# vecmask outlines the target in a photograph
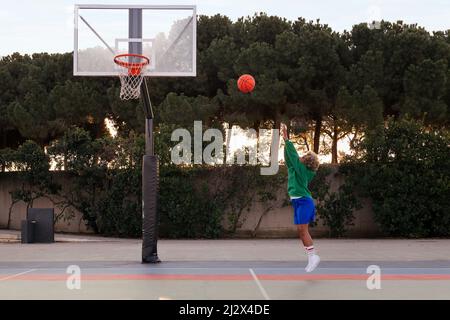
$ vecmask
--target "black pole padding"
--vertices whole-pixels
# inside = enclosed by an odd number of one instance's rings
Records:
[[[157,205],[158,198],[159,172],[159,164],[157,156],[154,155],[153,136],[153,110],[145,76],[141,86],[141,99],[146,118],[145,131],[145,154],[143,158],[142,169],[142,210],[143,214],[142,231],[143,236],[142,245],[142,263],[157,263],[161,262],[157,253],[158,227],[159,221]]]
[[[157,203],[159,168],[158,158],[153,155],[145,155],[143,158],[142,173],[142,192],[143,230],[142,255],[142,263],[156,263],[161,262],[157,253],[158,227],[159,219],[158,215]]]

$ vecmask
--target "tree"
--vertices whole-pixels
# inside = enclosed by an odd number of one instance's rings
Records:
[[[448,236],[450,228],[450,203],[448,195],[450,191],[450,163],[448,155],[450,150],[450,138],[447,131],[435,129],[430,130],[426,128],[422,122],[412,119],[399,119],[389,118],[385,127],[381,127],[369,134],[359,145],[362,157],[353,159],[342,168],[347,176],[346,180],[351,184],[352,188],[363,196],[371,199],[376,221],[380,224],[382,230],[391,236],[421,237]]]
[[[233,23],[228,17],[218,14],[215,15],[210,17],[205,15],[200,15],[198,19],[198,33],[197,38],[199,51],[201,52],[207,49],[211,45],[213,41],[219,40],[231,35],[232,31]]]
[[[384,108],[383,112],[385,116],[406,114],[412,111],[419,119],[424,115],[419,109],[417,114],[413,109],[419,108],[413,100],[418,96],[412,93],[413,89],[409,78],[413,77],[414,72],[420,68],[420,72],[433,72],[436,78],[431,77],[425,81],[432,82],[437,81],[432,85],[441,88],[445,80],[443,76],[436,74],[438,69],[448,69],[449,48],[441,34],[430,35],[426,30],[414,24],[408,25],[400,21],[393,23],[382,21],[379,29],[369,29],[365,23],[354,26],[351,33],[351,51],[355,62],[350,83],[351,90],[361,90],[364,85],[368,84],[377,91],[378,95],[382,100]],[[429,91],[427,100],[432,95],[433,104],[437,102],[436,108],[440,110],[435,118],[442,117],[442,90],[438,88],[439,94],[435,91]],[[413,81],[420,87],[429,87],[426,83],[418,84],[427,77],[423,75],[422,80],[416,77]],[[433,69],[429,69],[436,63],[440,64]],[[422,65],[426,59],[430,60],[426,65]],[[421,106],[427,103],[422,101]],[[441,64],[446,61],[447,65]]]
[[[331,30],[327,25],[322,25],[318,20],[315,24],[311,21],[307,22],[303,19],[299,19],[293,23],[293,31],[298,37],[298,50],[299,54],[291,75],[289,81],[297,100],[306,108],[310,120],[314,121],[314,152],[319,153],[319,149],[321,133],[324,117],[331,114],[336,105],[336,100],[339,90],[345,83],[346,75],[346,71],[342,62],[344,58],[340,56],[343,39],[339,35]]]
[[[56,136],[62,132],[64,127],[62,122],[56,119],[54,109],[48,103],[48,93],[43,85],[29,76],[22,79],[19,84],[19,91],[20,95],[17,100],[9,104],[7,108],[7,115],[11,122],[18,130],[22,136],[33,140],[44,146]]]
[[[275,16],[269,16],[265,13],[261,12],[252,16],[242,17],[237,20],[233,25],[232,32],[233,37],[236,39],[238,46],[245,48],[254,43],[261,42],[274,46],[278,35],[291,29],[291,22],[283,18]]]
[[[5,90],[0,93],[0,109],[6,117],[2,117],[0,133],[4,132],[1,136],[14,136],[15,131],[20,133],[21,139],[31,138],[42,146],[48,145],[50,141],[62,135],[67,127],[71,125],[84,126],[97,136],[102,134],[103,128],[103,121],[108,111],[107,99],[105,98],[106,86],[110,80],[77,79],[80,81],[72,81],[72,54],[33,54],[31,57],[27,55],[13,54],[2,59],[0,65],[0,72]]]
[[[277,128],[280,121],[285,121],[293,129],[300,128],[304,139],[312,141],[314,152],[332,150],[332,162],[338,162],[338,141],[348,134],[355,139],[360,139],[389,116],[423,118],[427,126],[448,126],[450,118],[450,44],[448,31],[430,33],[416,25],[407,25],[400,21],[394,23],[382,21],[379,29],[371,29],[364,23],[356,25],[349,31],[338,34],[325,24],[300,18],[295,21],[260,13],[233,21],[224,15],[198,16],[197,78],[149,78],[147,82],[155,108],[167,113],[158,120],[156,130],[161,130],[166,120],[174,127],[186,122],[178,116],[184,112],[178,106],[208,105],[208,121],[199,115],[210,126],[221,127],[224,122],[252,128]],[[72,53],[20,55],[16,53],[0,59],[0,135],[0,149],[8,147],[15,149],[27,139],[32,139],[43,147],[63,136],[69,127],[76,126],[88,130],[94,139],[107,134],[104,124],[105,117],[113,120],[122,139],[144,131],[144,115],[139,101],[122,101],[118,99],[119,79],[99,78],[74,78],[72,74]],[[244,95],[236,90],[236,79],[243,73],[252,73],[258,82],[253,94]],[[170,97],[178,114],[169,111],[166,99],[171,92],[184,97],[179,100]],[[174,30],[183,26],[185,22],[181,20],[173,26]],[[198,101],[188,99],[200,97]]]
[[[68,80],[63,84],[55,86],[50,93],[49,98],[49,105],[54,109],[55,118],[62,122],[65,127],[75,126],[82,127],[90,131],[94,137],[99,137],[103,135],[105,131],[104,124],[104,120],[110,111],[106,94],[105,87],[94,81],[84,79],[76,82]]]
[[[234,69],[235,62],[238,58],[240,50],[232,37],[227,36],[223,38],[213,40],[207,49],[200,53],[200,60],[202,73],[199,75],[205,78],[204,84],[205,88],[205,92],[208,96],[213,97],[216,95],[218,90],[226,91],[227,83],[230,79],[235,79],[237,75]]]
[[[338,152],[336,146],[339,139],[351,135],[350,147],[356,151],[356,145],[364,136],[366,132],[372,132],[380,127],[384,125],[383,120],[383,104],[377,92],[370,85],[366,85],[361,92],[357,90],[350,94],[347,88],[342,88],[339,93],[337,99],[336,117],[332,118],[332,122],[329,127],[339,126],[341,128],[336,131],[334,135],[326,130],[325,131],[333,141],[332,154],[332,162],[337,163]]]
[[[18,173],[17,177],[20,182],[20,187],[11,191],[10,191],[12,203],[9,209],[8,221],[6,228],[9,229],[11,221],[12,208],[17,203],[21,201],[25,202],[28,208],[33,207],[33,204],[36,199],[50,195],[55,194],[60,190],[61,186],[52,180],[53,178],[49,170],[50,166],[49,157],[39,145],[32,141],[28,140],[17,149],[9,154],[9,162],[13,164]]]
[[[9,105],[16,100],[19,94],[18,89],[18,83],[20,79],[26,76],[28,71],[27,64],[29,64],[30,58],[27,54],[23,56],[18,53],[11,54],[13,55],[2,57],[0,60],[0,113],[3,116],[0,116],[0,148],[10,147],[13,148],[17,148],[24,140],[19,131],[11,121],[7,115]]]
[[[447,81],[450,81],[447,77],[448,73],[447,61],[441,59],[435,62],[429,59],[425,59],[418,65],[410,65],[405,73],[404,82],[405,93],[402,104],[401,113],[417,118],[423,118],[426,124],[437,124],[445,122],[448,114],[448,106],[444,100],[447,87]]]

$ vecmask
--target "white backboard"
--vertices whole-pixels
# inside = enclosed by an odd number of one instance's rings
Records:
[[[144,76],[167,76],[171,77],[196,76],[196,31],[197,25],[196,6],[118,5],[75,5],[74,48],[74,76],[117,76],[119,71],[113,60],[115,55],[127,53],[140,54],[147,56],[150,60],[150,64],[144,71]]]

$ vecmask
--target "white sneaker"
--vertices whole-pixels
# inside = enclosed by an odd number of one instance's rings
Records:
[[[314,254],[315,255],[311,255],[308,259],[308,264],[305,269],[305,271],[309,273],[315,270],[317,266],[318,266],[320,262],[320,258],[318,255]]]

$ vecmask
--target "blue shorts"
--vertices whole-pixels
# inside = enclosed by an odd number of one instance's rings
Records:
[[[315,217],[315,206],[312,198],[306,197],[301,197],[303,198],[293,199],[291,201],[292,205],[294,209],[294,224],[298,225],[301,224],[308,224],[313,221],[314,221]]]

